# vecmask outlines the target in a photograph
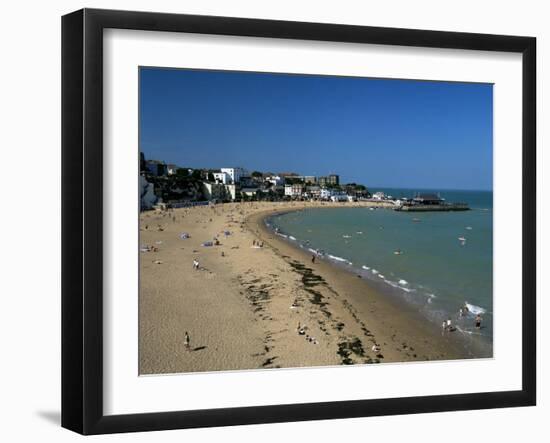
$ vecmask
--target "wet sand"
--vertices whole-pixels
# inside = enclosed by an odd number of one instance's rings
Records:
[[[369,283],[344,269],[319,259],[312,263],[311,255],[278,237],[265,226],[263,219],[276,212],[319,206],[319,203],[264,203],[254,202],[185,208],[162,212],[152,211],[140,215],[140,248],[147,246],[152,250],[140,253],[139,345],[141,374],[179,373],[186,372],[294,367],[457,359],[466,357],[464,350],[451,334],[445,334],[406,305],[375,290]],[[369,203],[324,203],[324,207],[365,206]],[[217,236],[220,245],[202,246],[203,242],[212,241]],[[189,233],[190,238],[180,239],[181,232]],[[185,343],[185,332],[190,336],[189,347]],[[193,269],[193,260],[199,261],[199,269]],[[377,343],[380,350],[371,349]]]

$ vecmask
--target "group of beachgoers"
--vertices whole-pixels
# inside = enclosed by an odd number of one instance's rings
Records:
[[[156,229],[159,233],[160,232],[164,231],[165,228],[159,224],[158,224]],[[147,224],[144,225],[144,230],[149,230],[149,225]]]
[[[315,345],[319,344],[315,337],[311,336],[305,332],[308,330],[307,326],[303,325],[302,326],[300,322],[298,322],[297,331],[298,335],[303,336],[305,337],[306,341]]]
[[[458,328],[452,325],[452,321],[450,317],[445,321],[443,321],[442,326],[443,331],[447,331],[452,332]],[[459,317],[463,317],[467,316],[470,310],[466,302],[459,310]],[[481,329],[482,317],[480,313],[475,315],[474,324],[476,329]]]
[[[156,246],[152,245],[144,245],[140,248],[141,252],[158,252],[159,250],[160,249]]]

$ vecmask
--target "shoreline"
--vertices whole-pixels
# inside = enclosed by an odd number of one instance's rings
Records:
[[[330,366],[353,364],[438,360],[471,358],[449,334],[441,336],[441,330],[420,319],[418,313],[383,295],[352,273],[324,260],[311,264],[311,255],[277,236],[265,226],[264,219],[277,212],[316,207],[332,207],[371,206],[362,204],[338,203],[327,204],[250,202],[177,209],[169,211],[140,213],[140,284],[139,335],[140,375],[231,370]],[[219,237],[219,245],[203,246],[204,242]],[[189,331],[192,345],[185,347],[184,334]],[[180,239],[180,232],[190,233],[189,239]],[[192,266],[193,259],[201,263],[196,271]],[[156,244],[152,252],[142,247]],[[254,246],[255,241],[265,242],[263,247]],[[375,343],[381,347],[378,351],[370,349]]]

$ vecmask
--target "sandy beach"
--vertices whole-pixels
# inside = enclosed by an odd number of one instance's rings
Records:
[[[252,202],[182,208],[169,211],[148,211],[140,214],[140,274],[139,331],[140,374],[151,374],[294,367],[457,359],[466,357],[464,350],[451,334],[442,334],[439,328],[427,321],[411,308],[378,292],[366,281],[346,270],[320,259],[312,263],[310,254],[291,245],[267,229],[263,221],[265,217],[277,212],[319,206],[319,203],[300,202],[288,203]],[[204,247],[203,242],[212,242],[216,237],[220,243]],[[326,207],[343,205],[339,203],[322,203]],[[180,238],[180,233],[187,233],[189,238]],[[198,261],[198,269],[194,269],[193,260]],[[364,202],[344,205],[369,205]],[[186,331],[189,336],[189,345],[185,340]]]

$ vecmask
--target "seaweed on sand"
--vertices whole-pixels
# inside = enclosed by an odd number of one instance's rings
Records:
[[[338,343],[338,349],[337,353],[342,359],[342,363],[348,365],[355,364],[354,360],[350,357],[354,356],[359,357],[365,357],[365,352],[362,343],[360,339],[356,337],[349,340]]]
[[[255,313],[265,310],[263,304],[269,302],[271,298],[271,295],[267,289],[270,289],[269,285],[263,285],[258,288],[254,285],[246,285],[246,296],[249,301],[253,307],[254,314]],[[240,281],[244,284],[244,282]]]
[[[311,295],[309,301],[313,304],[318,306],[323,314],[328,318],[330,318],[332,314],[325,308],[328,304],[327,302],[323,301],[325,297],[318,290],[312,289],[318,285],[327,286],[323,277],[313,273],[312,269],[299,262],[294,260],[289,263],[295,272],[301,275],[302,284],[305,291]]]
[[[274,360],[278,358],[277,356],[268,358],[262,363],[262,367],[265,367],[271,365],[274,361]]]
[[[293,269],[297,272],[302,275],[302,281],[303,285],[307,288],[314,287],[318,285],[325,285],[326,283],[323,277],[313,273],[313,269],[307,267],[303,264],[297,261],[293,261],[289,263]]]

